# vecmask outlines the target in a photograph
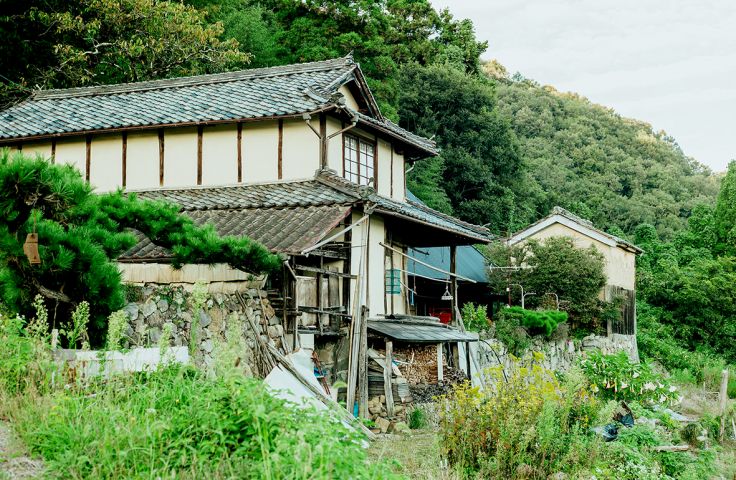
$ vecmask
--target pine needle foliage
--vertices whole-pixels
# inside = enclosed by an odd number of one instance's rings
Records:
[[[226,263],[234,268],[253,273],[269,273],[281,264],[279,257],[270,253],[264,246],[246,237],[220,237],[211,226],[198,227],[187,217],[180,214],[178,205],[157,201],[143,200],[119,191],[97,195],[73,166],[53,164],[42,158],[1,150],[0,155],[0,297],[8,311],[27,314],[35,295],[41,294],[51,307],[53,326],[64,326],[68,321],[70,312],[82,301],[89,301],[91,310],[90,337],[94,345],[103,343],[107,316],[124,305],[124,292],[115,260],[138,241],[132,230],[140,232],[157,245],[170,249],[175,268],[190,263]],[[23,246],[27,233],[38,232],[41,265],[31,266],[25,256]]]

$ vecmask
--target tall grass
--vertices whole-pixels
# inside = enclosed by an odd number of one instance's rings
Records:
[[[22,319],[0,320],[0,416],[9,418],[17,434],[33,453],[42,456],[50,477],[80,479],[160,478],[315,479],[345,479],[391,478],[392,474],[383,465],[369,464],[364,449],[364,437],[334,418],[329,412],[300,408],[272,395],[261,381],[239,375],[223,375],[213,378],[190,367],[169,365],[152,372],[116,376],[110,379],[64,385],[58,374],[53,387],[47,369],[52,363],[44,343],[25,335]]]

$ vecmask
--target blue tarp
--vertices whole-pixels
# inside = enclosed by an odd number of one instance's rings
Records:
[[[483,255],[473,246],[458,246],[457,251],[457,274],[474,280],[480,283],[487,283],[487,262]],[[410,248],[408,253],[410,257],[431,265],[444,271],[450,271],[450,251],[449,247]],[[415,262],[409,259],[407,269],[410,274],[415,274],[440,280],[447,280],[448,276],[442,273]],[[408,190],[407,198],[418,203],[423,203]]]

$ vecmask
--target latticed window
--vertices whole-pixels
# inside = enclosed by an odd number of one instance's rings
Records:
[[[344,135],[344,174],[345,178],[360,185],[367,185],[369,181],[374,175],[375,147],[375,143],[359,137],[351,135]]]

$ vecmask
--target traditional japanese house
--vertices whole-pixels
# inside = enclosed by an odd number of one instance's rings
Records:
[[[0,145],[42,155],[54,162],[73,164],[99,192],[122,188],[143,198],[172,200],[198,224],[212,223],[220,234],[248,235],[284,257],[283,272],[270,279],[271,299],[281,316],[291,345],[316,343],[318,348],[345,337],[353,360],[346,378],[356,378],[358,346],[366,344],[366,329],[376,322],[390,322],[390,315],[409,315],[407,270],[408,248],[447,247],[453,257],[458,246],[489,242],[488,229],[458,220],[406,198],[405,173],[414,162],[439,154],[434,142],[401,128],[382,115],[358,65],[350,56],[326,61],[226,73],[126,84],[58,90],[39,91],[23,102],[0,113]],[[126,282],[173,282],[185,277],[217,282],[244,280],[246,274],[223,266],[212,268],[190,265],[174,271],[169,253],[141,236],[139,244],[118,260]],[[449,293],[454,293],[457,277],[453,261],[447,273]],[[445,327],[439,329],[435,342],[449,341]],[[333,374],[348,367],[334,360]],[[453,332],[451,342],[465,339],[459,332]],[[388,339],[394,334],[378,329]]]

